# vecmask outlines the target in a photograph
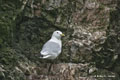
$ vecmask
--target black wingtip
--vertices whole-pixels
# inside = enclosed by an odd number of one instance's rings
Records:
[[[42,54],[39,55],[41,59],[43,56]]]

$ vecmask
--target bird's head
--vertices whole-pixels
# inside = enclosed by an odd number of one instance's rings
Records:
[[[56,37],[57,39],[61,39],[62,36],[65,36],[62,32],[57,30],[58,31],[54,31],[52,35],[52,37]]]

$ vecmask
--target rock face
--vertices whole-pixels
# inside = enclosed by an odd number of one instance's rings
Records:
[[[17,0],[11,1],[13,0],[2,0],[0,3],[0,54],[1,52],[0,59],[0,79],[5,80],[27,80],[25,79],[32,80],[102,80],[106,80],[106,78],[110,80],[119,80],[120,71],[119,67],[120,63],[119,61],[120,57],[119,52],[120,54],[120,35],[119,37],[120,29],[119,27],[120,23],[120,9],[119,4],[120,6],[120,0]],[[49,60],[43,60],[39,59],[39,53],[43,44],[49,39],[51,35],[54,30],[61,30],[66,35],[63,39],[63,47],[62,54],[58,58],[57,63],[53,64],[50,71],[48,71],[49,67],[51,63]]]

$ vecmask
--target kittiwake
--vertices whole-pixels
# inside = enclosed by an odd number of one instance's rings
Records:
[[[45,59],[53,59],[51,60],[55,59],[56,59],[56,58],[61,52],[62,48],[62,44],[61,37],[64,36],[65,36],[62,32],[57,30],[58,31],[54,31],[50,40],[49,40],[44,44],[40,53],[40,58]]]

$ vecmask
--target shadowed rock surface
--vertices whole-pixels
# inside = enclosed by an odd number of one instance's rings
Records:
[[[0,79],[5,80],[109,80],[119,80],[120,72],[120,49],[119,51],[120,45],[120,13],[120,1],[118,0],[1,0],[0,3]],[[60,30],[67,35],[62,39],[63,43],[63,47],[62,54],[58,58],[51,68],[50,72],[47,71],[52,61],[39,59],[39,53],[44,43],[50,38],[53,31]]]

